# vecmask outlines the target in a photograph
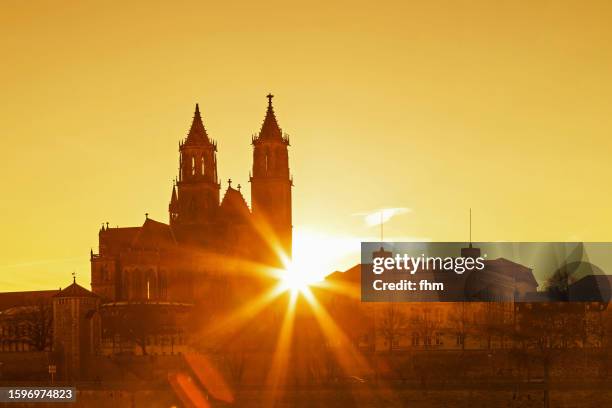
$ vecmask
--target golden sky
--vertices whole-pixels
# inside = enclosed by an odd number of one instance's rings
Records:
[[[82,284],[89,284],[88,249],[96,250],[98,226],[103,222],[123,226],[141,225],[146,211],[155,219],[167,222],[167,206],[178,163],[178,142],[188,131],[195,102],[199,102],[208,133],[219,142],[219,174],[243,185],[247,199],[251,196],[247,181],[251,163],[251,134],[259,130],[266,107],[265,93],[272,92],[279,123],[291,137],[291,165],[294,178],[294,221],[299,251],[337,249],[339,259],[328,266],[343,269],[359,258],[345,254],[361,239],[375,239],[379,229],[366,223],[364,215],[380,208],[408,208],[386,222],[386,237],[393,239],[467,240],[468,208],[472,207],[474,240],[612,241],[612,25],[612,3],[605,1],[446,1],[170,2],[44,2],[4,1],[0,13],[0,158],[2,165],[2,199],[0,203],[0,291],[64,287],[75,269]]]

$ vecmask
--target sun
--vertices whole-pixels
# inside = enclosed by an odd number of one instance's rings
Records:
[[[339,262],[349,254],[358,253],[360,240],[338,236],[321,231],[304,228],[299,228],[294,231],[293,242],[293,253],[291,258],[278,249],[277,253],[282,261],[284,267],[270,271],[279,281],[279,289],[283,291],[290,291],[294,294],[308,294],[310,287],[320,285],[327,275],[337,270]]]
[[[292,262],[287,265],[285,269],[281,271],[279,278],[280,278],[280,284],[283,289],[295,293],[303,293],[308,290],[309,287],[320,280],[314,272],[308,266],[299,264]]]

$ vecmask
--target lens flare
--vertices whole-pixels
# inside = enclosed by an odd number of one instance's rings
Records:
[[[301,265],[295,262],[290,262],[282,272],[279,275],[281,287],[293,293],[303,293],[311,285],[315,284],[321,280],[320,274],[319,274],[312,270],[306,265]]]

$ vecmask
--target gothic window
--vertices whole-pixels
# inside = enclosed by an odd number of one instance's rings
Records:
[[[265,172],[265,152],[262,150],[263,149],[259,147],[255,149],[254,158],[254,167],[255,175],[259,175],[262,171]]]
[[[166,281],[165,276],[166,272],[161,270],[158,276],[158,280],[159,294],[160,298],[165,299],[166,293]]]
[[[134,298],[139,299],[141,296],[141,288],[142,286],[140,272],[138,269],[134,269],[132,273],[133,277],[133,279],[131,287],[129,288],[130,298]]]
[[[147,274],[145,271],[141,271],[139,275],[139,287],[138,285],[139,297],[142,299],[147,299],[148,291],[148,283]]]
[[[269,171],[270,173],[275,172],[275,171],[277,167],[277,160],[276,149],[271,149],[268,155],[269,159],[268,163]]]
[[[154,274],[152,270],[147,271],[146,280],[146,299],[149,300],[157,297],[157,288],[155,284]]]
[[[182,178],[186,178],[189,174],[189,163],[191,162],[188,156],[186,155],[185,155],[181,157],[181,170]]]
[[[281,152],[282,163],[281,164],[283,169],[287,169],[288,167],[288,153],[286,149],[282,149]]]
[[[195,160],[194,173],[196,175],[201,175],[202,173],[202,166],[203,162],[201,154],[197,154],[194,159]]]
[[[268,172],[268,167],[269,163],[268,162],[269,153],[267,150],[264,157],[265,159],[265,167],[264,167],[266,175]]]

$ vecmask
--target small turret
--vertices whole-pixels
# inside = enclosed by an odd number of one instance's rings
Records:
[[[76,274],[73,273],[73,283],[53,296],[52,302],[53,308],[53,350],[61,356],[57,374],[61,380],[72,380],[84,378],[87,374],[86,368],[90,363],[92,357],[98,352],[100,335],[100,320],[95,316],[100,300],[98,296],[76,283]]]

